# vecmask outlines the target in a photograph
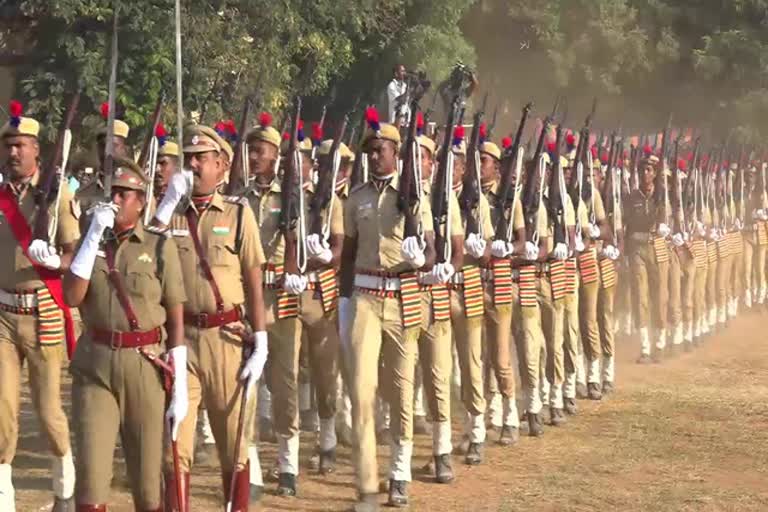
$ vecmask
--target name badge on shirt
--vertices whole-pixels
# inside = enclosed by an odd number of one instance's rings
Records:
[[[181,229],[175,229],[171,230],[171,236],[184,237],[189,236],[189,230]]]
[[[219,235],[225,235],[229,234],[230,230],[229,226],[214,226],[213,229],[213,233]]]

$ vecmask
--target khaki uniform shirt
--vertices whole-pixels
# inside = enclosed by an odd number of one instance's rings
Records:
[[[121,276],[127,296],[131,303],[139,324],[139,331],[148,331],[166,324],[166,309],[176,306],[186,301],[186,296],[177,246],[164,235],[145,229],[140,223],[128,238],[121,243],[115,252],[115,267]],[[80,309],[84,321],[89,328],[123,332],[130,331],[130,326],[127,316],[109,279],[109,271],[102,247],[97,256],[87,292]]]
[[[246,201],[223,196],[216,191],[209,206],[198,220],[198,233],[205,256],[211,268],[213,276],[222,296],[225,312],[245,302],[245,288],[243,280],[243,272],[266,263],[254,214]],[[170,227],[173,237],[177,244],[188,298],[184,311],[195,314],[204,312],[211,313],[216,312],[216,301],[210,285],[203,274],[193,241],[189,233],[189,226],[185,215],[177,213],[172,218]],[[236,253],[237,219],[242,210],[240,244],[240,251]]]
[[[0,281],[0,288],[8,290],[35,290],[44,286],[31,262],[23,252],[10,227],[8,220],[0,213]],[[51,241],[54,245],[75,244],[80,236],[80,232],[77,219],[75,215],[77,205],[73,202],[73,195],[66,183],[61,189],[58,213],[58,222],[55,237]],[[34,230],[37,209],[35,204],[34,191],[37,187],[40,177],[39,172],[33,176],[27,190],[23,192],[19,200],[19,209],[29,225],[30,229]],[[49,207],[49,222],[54,220],[55,203]],[[11,187],[10,183],[5,183],[2,187]]]
[[[491,212],[488,200],[485,195],[481,193],[475,214],[476,225],[479,226],[483,236],[487,243],[491,243],[495,235],[494,230],[494,226],[491,220]],[[479,266],[479,260],[471,255],[465,252],[464,259],[464,265],[475,266]],[[461,211],[461,224],[466,232],[466,216]]]
[[[663,205],[657,205],[653,196],[647,197],[639,190],[634,190],[629,196],[625,206],[627,209],[626,229],[628,234],[637,233],[648,233],[655,232],[656,224],[664,217],[664,210]]]
[[[457,236],[465,236],[464,224],[462,221],[462,213],[458,202],[457,193],[453,190],[451,190],[448,195],[450,207],[450,237]],[[430,207],[432,199],[431,192],[432,188],[430,184],[423,184],[423,191],[424,199],[430,202]],[[446,240],[446,243],[450,243],[450,240]],[[438,259],[442,257],[440,255]]]
[[[280,184],[275,180],[267,191],[255,191],[249,195],[248,200],[255,214],[260,233],[260,237],[265,257],[268,263],[274,265],[283,265],[285,257],[285,241],[279,226],[282,209]],[[330,235],[343,235],[344,231],[343,221],[343,207],[340,200],[336,198],[333,203],[331,214],[330,229]],[[309,213],[310,202],[314,192],[313,187],[309,187],[305,192],[305,213],[306,225],[308,235],[311,224]],[[327,218],[327,208],[321,212],[325,223]]]
[[[356,270],[379,271],[398,273],[414,270],[411,266],[402,259],[401,246],[404,239],[404,216],[397,207],[397,201],[399,194],[399,180],[396,175],[380,194],[373,181],[360,184],[353,188],[345,205],[344,218],[344,232],[347,237],[357,238],[357,252],[355,266]],[[418,214],[420,214],[424,232],[433,231],[433,223],[429,201],[422,197]]]

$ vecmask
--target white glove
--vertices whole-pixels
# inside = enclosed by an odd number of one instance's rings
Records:
[[[538,259],[539,255],[539,249],[535,243],[528,241],[525,245],[525,257],[527,260],[534,261]]]
[[[598,226],[594,224],[590,223],[588,229],[589,234],[590,238],[594,239],[598,239],[600,236],[601,232],[599,226]]]
[[[168,352],[168,358],[174,370],[174,376],[171,400],[166,415],[166,420],[171,421],[171,436],[173,441],[178,440],[178,433],[180,425],[187,415],[188,411],[187,360],[187,346],[178,346],[171,348]]]
[[[709,238],[713,241],[718,241],[719,239],[719,230],[716,228],[711,228],[709,232]]]
[[[453,265],[449,263],[437,263],[433,268],[431,272],[434,282],[434,284],[443,284],[447,283],[451,278],[455,272]]]
[[[154,218],[164,225],[168,225],[177,206],[183,197],[190,192],[193,178],[191,171],[184,170],[173,174],[170,179],[164,197],[158,206]]]
[[[268,355],[269,350],[268,345],[268,337],[266,331],[258,331],[253,333],[253,337],[254,349],[250,356],[245,362],[242,370],[240,374],[240,380],[247,381],[246,385],[247,387],[246,391],[250,394],[261,377]]]
[[[30,244],[28,252],[29,258],[35,263],[44,267],[55,270],[59,269],[61,266],[61,259],[55,247],[50,245],[41,239],[35,239]]]
[[[609,245],[604,248],[602,252],[603,256],[607,258],[615,261],[619,256],[619,251],[615,246]]]
[[[669,226],[664,223],[660,223],[658,226],[657,233],[660,237],[665,238],[671,233],[671,228],[670,230]]]
[[[493,240],[491,247],[491,253],[493,257],[498,258],[505,258],[514,253],[514,246],[510,243],[503,240]]]
[[[678,233],[677,232],[674,236],[673,234],[672,240],[673,244],[677,247],[679,247],[683,246],[685,242],[682,234]]]
[[[701,238],[706,236],[706,229],[705,225],[701,222],[697,220],[697,228],[698,234]]]
[[[481,258],[485,253],[487,242],[476,233],[470,233],[466,239],[465,238],[464,246],[467,253],[475,258]]]
[[[741,231],[743,228],[743,223],[741,219],[737,218],[734,222],[734,226],[737,231]]]
[[[417,237],[413,236],[407,238],[402,242],[401,251],[402,257],[411,265],[415,268],[421,268],[425,263],[425,257],[424,252]]]
[[[686,231],[682,233],[683,239],[686,243],[687,242],[690,240],[691,236],[689,232]]]
[[[575,251],[578,252],[583,252],[585,249],[585,245],[584,245],[581,233],[577,232],[575,238]]]
[[[352,308],[351,299],[347,297],[340,297],[338,305],[338,318],[340,342],[343,350],[347,348],[351,345],[351,329],[353,317],[352,316]]]
[[[762,210],[759,210],[760,215],[760,219],[764,221],[767,220],[768,220],[768,210],[764,209],[760,209]]]
[[[568,257],[568,248],[566,244],[562,243],[557,243],[553,251],[553,255],[556,260],[565,261]]]
[[[284,276],[283,289],[290,294],[294,295],[298,295],[304,292],[307,287],[308,282],[306,277],[304,276],[286,273]]]
[[[86,280],[90,279],[97,254],[99,245],[103,234],[106,229],[114,227],[114,222],[118,207],[113,203],[99,203],[89,210],[92,215],[91,224],[70,266],[70,271],[75,275]]]
[[[760,209],[754,209],[752,213],[752,219],[755,220],[762,220],[762,210]]]
[[[307,238],[307,249],[309,257],[319,261],[325,264],[327,264],[331,262],[333,256],[328,243],[325,239],[321,239],[319,234],[310,234]]]

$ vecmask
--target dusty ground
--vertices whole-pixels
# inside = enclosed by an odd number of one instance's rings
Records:
[[[752,312],[736,320],[725,333],[709,338],[702,348],[654,367],[634,365],[638,344],[634,338],[619,339],[618,392],[602,402],[580,402],[580,415],[558,430],[550,426],[541,439],[523,438],[515,448],[491,446],[486,451],[486,464],[470,469],[455,459],[457,481],[448,487],[417,480],[411,487],[412,510],[466,511],[764,511],[768,508],[768,334],[764,330],[767,316]],[[20,512],[49,509],[48,461],[31,410],[24,408],[22,435],[14,476]],[[307,474],[301,476],[298,499],[288,500],[269,495],[263,501],[263,510],[346,510],[354,497],[348,449],[341,452],[338,473],[326,479]],[[214,468],[202,468],[193,476],[193,511],[222,510],[217,507],[220,484]],[[117,463],[111,511],[133,512],[124,476],[122,462]],[[430,439],[420,436],[413,467],[421,467],[429,457]],[[274,446],[266,446],[263,461],[274,459]],[[307,454],[312,441],[308,436],[302,447]]]

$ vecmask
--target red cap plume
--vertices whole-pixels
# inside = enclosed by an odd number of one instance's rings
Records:
[[[680,159],[679,159],[677,164],[679,172],[680,171],[687,171],[688,165],[687,160],[682,158]]]
[[[576,144],[576,139],[575,135],[571,132],[569,132],[566,136],[566,143],[569,148],[573,148]]]
[[[224,121],[220,121],[215,124],[214,129],[220,136],[223,136],[226,130],[225,129],[225,125]]]
[[[100,108],[102,118],[106,120],[108,118],[109,112],[109,102],[105,102],[101,104],[101,110]]]
[[[502,148],[505,149],[511,147],[513,142],[511,138],[511,137],[506,136],[508,137],[504,137],[501,142],[502,144]]]
[[[592,145],[590,149],[591,154],[593,159],[596,159],[598,156],[598,152],[597,147],[596,145]]]
[[[265,128],[271,125],[272,121],[272,117],[270,113],[266,112],[262,112],[259,117],[259,123],[262,128]]]
[[[556,144],[553,142],[548,142],[547,145],[547,150],[549,153],[553,153],[555,152]]]
[[[311,138],[317,141],[322,141],[323,137],[323,129],[322,125],[318,122],[313,122],[312,125],[312,134]]]
[[[419,110],[416,115],[416,125],[417,129],[423,129],[425,123],[423,113]]]
[[[165,128],[162,122],[158,122],[158,123],[155,130],[155,136],[158,138],[166,137],[167,133]]]
[[[230,134],[231,135],[236,135],[237,133],[237,129],[235,125],[234,120],[230,119],[224,122],[224,126],[226,133]]]
[[[379,121],[379,115],[377,109],[374,107],[368,107],[365,112],[365,116],[366,120],[369,124],[372,123],[378,123]]]
[[[284,132],[286,133],[283,133],[282,138],[283,140],[288,141],[290,138],[290,134],[288,132]]]
[[[463,125],[459,125],[455,127],[454,132],[454,138],[458,138],[463,139],[465,135],[465,130]]]
[[[605,150],[603,150],[600,155],[600,160],[602,164],[607,165],[609,161],[609,153]]]
[[[479,127],[479,135],[480,139],[485,140],[487,137],[487,128],[485,123],[481,123]]]
[[[653,148],[649,145],[645,145],[643,148],[643,152],[645,156],[648,156],[652,154],[653,152]]]
[[[23,112],[23,106],[19,101],[15,100],[11,100],[9,104],[9,113],[11,117],[20,117]]]

